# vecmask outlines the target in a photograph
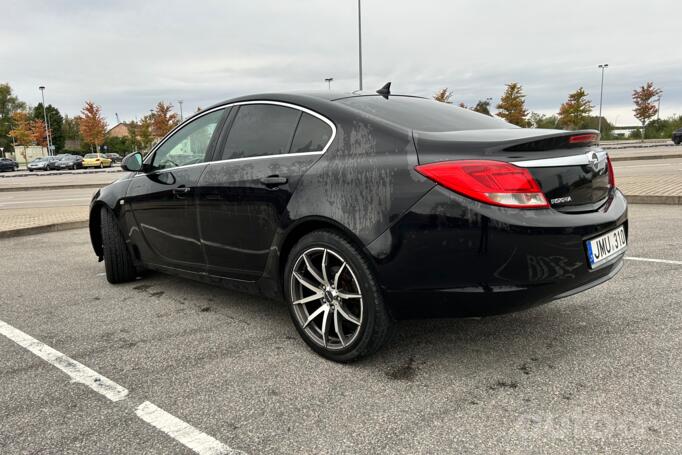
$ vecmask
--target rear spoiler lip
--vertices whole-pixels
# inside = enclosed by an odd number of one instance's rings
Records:
[[[579,148],[584,153],[588,151],[594,151],[598,148],[595,144],[546,151],[518,150],[508,150],[512,147],[532,142],[584,134],[599,134],[594,130],[581,130],[575,131],[514,128],[439,132],[429,132],[414,130],[412,135],[418,158],[419,164],[457,159],[496,159],[510,162],[515,160],[520,161],[579,154]]]
[[[415,140],[438,141],[470,142],[479,145],[487,144],[508,147],[531,141],[537,141],[557,137],[562,137],[586,134],[600,134],[595,130],[579,130],[573,131],[546,129],[520,128],[506,128],[502,129],[467,130],[459,131],[435,132],[430,132],[415,130],[413,133]]]

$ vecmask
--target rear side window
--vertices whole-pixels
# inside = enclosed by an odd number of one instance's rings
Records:
[[[330,140],[332,133],[331,127],[323,121],[307,113],[303,113],[299,122],[294,138],[291,149],[291,153],[301,153],[318,151],[322,151]]]
[[[341,99],[338,102],[363,112],[410,129],[419,131],[436,132],[487,129],[514,128],[516,127],[501,120],[463,108],[457,107],[450,104],[422,98],[399,96],[391,96],[387,99],[374,95],[372,96],[359,96]]]
[[[228,136],[223,152],[222,159],[231,159],[283,154],[288,153],[301,112],[298,110],[282,106],[262,104],[240,106]]]

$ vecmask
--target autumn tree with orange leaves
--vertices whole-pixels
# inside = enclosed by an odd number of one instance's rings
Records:
[[[178,114],[172,111],[173,105],[169,103],[167,104],[162,101],[157,104],[157,105],[152,117],[152,132],[155,138],[159,138],[163,137],[177,125],[179,120]]]
[[[43,120],[41,119],[36,119],[31,122],[30,126],[33,137],[36,145],[43,147],[47,147],[48,145],[47,139],[48,135],[48,131]]]
[[[102,116],[101,107],[95,104],[91,101],[86,101],[84,108],[81,111],[81,116],[79,119],[79,129],[84,141],[94,147],[96,152],[99,145],[103,144],[105,137],[107,124]]]
[[[662,90],[654,87],[653,82],[647,82],[645,86],[641,86],[639,90],[633,90],[632,98],[635,105],[634,111],[634,115],[642,124],[642,141],[645,137],[645,133],[646,123],[656,115],[658,111],[657,107],[655,103],[655,99],[662,94]]]
[[[11,114],[11,119],[12,129],[7,133],[17,145],[24,147],[22,154],[25,163],[27,159],[26,147],[36,144],[36,139],[34,123],[26,112],[18,111]]]

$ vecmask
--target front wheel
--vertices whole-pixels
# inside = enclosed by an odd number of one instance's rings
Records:
[[[133,260],[114,216],[112,212],[105,208],[100,209],[101,234],[106,275],[107,280],[111,283],[114,284],[132,281],[136,278],[137,272]]]
[[[386,307],[374,274],[360,250],[344,237],[332,231],[321,230],[305,235],[294,247],[289,255],[285,271],[285,291],[292,319],[296,328],[303,339],[315,352],[328,359],[339,362],[348,362],[376,352],[393,334],[394,321]]]

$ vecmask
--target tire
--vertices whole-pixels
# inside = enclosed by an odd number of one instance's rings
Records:
[[[136,278],[137,272],[131,255],[126,245],[115,218],[112,212],[105,207],[100,210],[101,229],[104,261],[107,280],[113,284],[122,283],[132,281]]]
[[[104,165],[101,161],[100,165],[100,169],[103,169],[104,167]]]
[[[378,351],[394,332],[395,322],[384,302],[376,278],[362,252],[345,237],[331,230],[318,230],[305,235],[292,249],[288,256],[284,274],[285,295],[293,323],[300,335],[312,350],[323,357],[336,362],[350,362]],[[321,273],[326,254],[327,274]],[[295,300],[308,300],[294,305]],[[310,272],[309,264],[316,270]],[[323,335],[325,326],[327,334]]]
[[[72,170],[77,170],[77,166],[75,163],[72,167]]]

